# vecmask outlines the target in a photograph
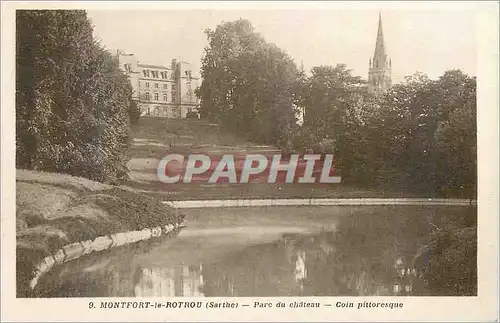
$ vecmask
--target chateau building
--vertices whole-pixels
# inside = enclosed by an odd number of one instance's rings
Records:
[[[386,92],[390,88],[392,84],[391,75],[392,61],[387,55],[385,46],[384,39],[382,24],[382,18],[380,13],[379,18],[378,29],[375,48],[373,58],[370,58],[369,62],[368,83],[368,88],[370,92],[379,94]]]
[[[133,98],[137,103],[142,115],[171,118],[185,118],[188,112],[196,112],[199,106],[199,102],[193,91],[198,87],[199,78],[194,76],[192,69],[191,64],[173,59],[170,66],[152,65],[140,63],[134,55],[118,51],[117,54],[120,68],[129,76],[133,90]]]

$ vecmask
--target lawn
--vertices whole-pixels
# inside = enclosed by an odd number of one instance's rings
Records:
[[[240,153],[280,153],[275,147],[258,144],[243,140],[225,132],[218,126],[202,120],[179,119],[168,119],[149,117],[142,117],[132,129],[134,140],[130,153],[131,159],[128,164],[130,172],[130,179],[122,181],[122,184],[145,192],[150,195],[169,200],[204,199],[255,198],[340,198],[383,197],[422,197],[412,192],[410,188],[402,190],[367,189],[341,183],[337,184],[270,184],[264,183],[230,184],[187,183],[165,184],[157,179],[157,167],[160,160],[168,153],[177,153],[185,155],[191,153],[207,154]]]
[[[16,177],[16,259],[18,295],[25,295],[28,291],[28,283],[33,276],[35,266],[45,257],[53,254],[66,245],[77,242],[94,239],[100,236],[162,226],[181,222],[183,215],[176,210],[164,204],[159,200],[144,194],[95,182],[85,179],[63,174],[50,173],[21,170],[17,170]]]

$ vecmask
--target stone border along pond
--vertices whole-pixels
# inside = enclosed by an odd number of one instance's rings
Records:
[[[39,280],[43,275],[51,270],[55,266],[77,259],[82,256],[87,255],[93,252],[98,252],[125,245],[147,240],[169,234],[176,229],[185,227],[185,221],[174,224],[168,224],[163,227],[159,226],[148,229],[144,229],[140,231],[131,231],[96,237],[93,241],[89,240],[77,242],[66,245],[53,254],[48,256],[41,260],[39,264],[35,268],[34,277],[30,282],[30,287],[32,291],[37,285]]]

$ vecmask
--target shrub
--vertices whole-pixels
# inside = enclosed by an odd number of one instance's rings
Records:
[[[131,104],[130,102],[128,113],[129,113],[130,121],[131,124],[134,125],[138,124],[139,119],[141,115],[141,112],[136,102],[137,101],[131,100]]]
[[[186,117],[187,118],[193,118],[197,119],[199,118],[198,113],[194,111],[189,111],[191,112],[187,112]]]

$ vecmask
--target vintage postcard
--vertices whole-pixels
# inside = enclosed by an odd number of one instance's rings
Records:
[[[346,321],[498,321],[498,146],[498,2],[132,2],[11,2],[2,2],[2,228],[2,321],[159,321]]]

